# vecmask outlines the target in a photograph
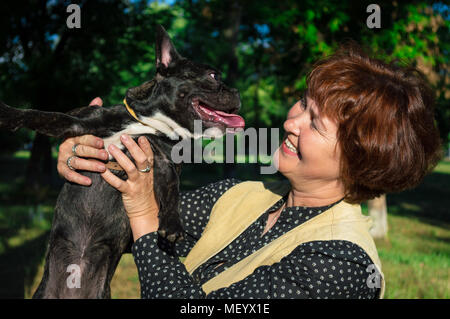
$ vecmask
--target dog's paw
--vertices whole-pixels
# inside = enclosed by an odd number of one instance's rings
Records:
[[[163,238],[172,243],[175,243],[180,241],[184,239],[184,237],[183,232],[173,232],[169,233],[168,231],[160,229],[159,231],[158,229],[158,234]]]
[[[183,240],[184,238],[183,233],[173,233],[175,234],[171,234],[167,236],[167,240],[170,242],[178,242]]]
[[[163,238],[172,243],[174,243],[180,241],[184,239],[184,232],[181,226],[179,225],[171,225],[166,227],[162,226],[160,228],[157,233]]]
[[[2,129],[10,131],[15,131],[19,128],[20,128],[22,124],[20,120],[17,116],[18,110],[15,109],[5,104],[1,101],[0,102],[0,129]]]

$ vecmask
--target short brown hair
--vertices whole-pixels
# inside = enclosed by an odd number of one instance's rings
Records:
[[[338,123],[337,144],[341,149],[341,178],[346,189],[346,202],[357,203],[377,197],[384,193],[400,191],[417,186],[427,173],[433,169],[442,155],[439,133],[434,120],[434,95],[421,73],[413,67],[404,67],[395,62],[389,63],[370,57],[354,42],[348,42],[340,47],[336,53],[316,63],[307,79],[308,95],[318,106],[319,112]]]

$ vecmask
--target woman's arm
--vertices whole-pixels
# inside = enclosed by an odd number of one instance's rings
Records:
[[[129,218],[134,241],[145,234],[157,231],[159,226],[158,214],[159,210],[153,187],[153,169],[148,172],[141,172],[149,166],[153,168],[153,153],[149,141],[144,136],[138,137],[138,144],[129,136],[125,134],[119,137],[123,145],[127,148],[134,160],[135,164],[118,148],[112,144],[108,147],[108,151],[125,171],[128,177],[126,180],[122,180],[107,169],[101,175],[105,181],[122,193],[122,199],[126,213]]]

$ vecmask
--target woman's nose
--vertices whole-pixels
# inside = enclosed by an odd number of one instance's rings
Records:
[[[285,121],[283,126],[285,131],[294,135],[300,135],[300,128],[301,120],[301,116],[299,115],[300,116],[296,116],[289,118]]]

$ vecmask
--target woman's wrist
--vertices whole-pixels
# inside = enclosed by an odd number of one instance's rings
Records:
[[[130,225],[133,235],[133,241],[135,241],[139,238],[146,234],[157,231],[159,227],[158,210],[150,210],[150,211],[138,213],[139,214],[128,214]]]

